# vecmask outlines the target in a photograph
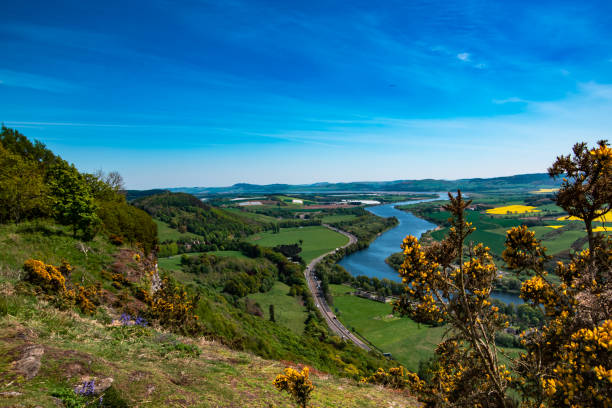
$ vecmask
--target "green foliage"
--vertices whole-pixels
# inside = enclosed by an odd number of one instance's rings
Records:
[[[44,182],[43,174],[35,162],[24,160],[22,157],[7,150],[0,144],[0,186],[0,222],[19,221],[47,215],[49,212],[49,202],[47,198],[48,189]]]
[[[54,218],[59,222],[63,224],[72,226],[74,236],[76,237],[78,229],[82,231],[83,238],[90,240],[95,234],[96,230],[100,223],[100,220],[96,213],[97,207],[92,193],[84,177],[78,172],[74,166],[69,166],[65,164],[60,164],[52,167],[49,174],[49,184]]]
[[[157,241],[157,226],[147,213],[126,203],[123,198],[119,201],[102,201],[99,206],[98,214],[103,224],[104,229],[107,233],[122,237],[124,242],[132,244],[141,244],[146,254],[156,247]]]
[[[237,215],[209,205],[191,195],[183,193],[172,193],[168,192],[140,198],[133,202],[136,206],[144,210],[152,216],[166,223],[182,232],[190,232],[202,237],[206,242],[220,244],[230,239],[246,236],[255,232],[262,230],[262,225],[255,220]]]
[[[58,388],[51,392],[51,396],[58,398],[66,408],[83,408],[87,406],[89,398],[85,396],[76,394],[72,389],[65,387],[61,387],[63,388]]]

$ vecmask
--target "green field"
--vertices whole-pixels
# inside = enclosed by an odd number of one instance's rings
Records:
[[[277,281],[269,292],[263,293],[259,293],[248,295],[248,297],[258,303],[262,309],[265,319],[269,319],[269,306],[273,303],[275,311],[275,321],[280,324],[290,329],[296,334],[301,335],[304,330],[304,323],[307,316],[305,308],[301,305],[296,297],[288,296],[289,288],[286,284]]]
[[[322,222],[325,223],[333,223],[338,222],[349,221],[354,219],[358,217],[357,216],[353,214],[344,214],[340,215],[327,215],[322,218]]]
[[[224,210],[230,213],[257,221],[257,222],[268,223],[275,223],[278,221],[276,218],[262,214],[256,213],[247,209],[231,208],[224,208]]]
[[[183,254],[180,254],[169,257],[161,258],[158,259],[158,266],[163,269],[170,270],[180,270],[181,258]],[[212,251],[207,253],[222,257],[248,258],[245,255],[238,251]],[[195,256],[200,255],[205,253],[203,252],[194,252],[185,254],[185,255],[190,256]]]
[[[354,330],[384,352],[388,352],[409,370],[417,372],[419,361],[425,360],[432,356],[435,348],[442,338],[445,328],[441,327],[432,328],[416,323],[410,319],[391,316],[392,310],[392,305],[369,300],[346,294],[346,293],[354,290],[350,287],[343,285],[330,285],[334,301],[333,308],[338,308],[337,317],[348,328]]]
[[[348,243],[348,238],[343,235],[322,226],[310,226],[306,227],[281,228],[279,233],[274,233],[269,231],[258,233],[248,237],[246,241],[265,247],[272,247],[283,244],[292,244],[299,243],[299,240],[303,240],[301,256],[306,263],[323,254]]]
[[[159,242],[170,241],[176,241],[182,238],[202,238],[197,235],[192,233],[186,232],[187,233],[182,233],[177,230],[172,228],[166,223],[156,219],[152,220],[157,224],[158,230],[158,236]]]

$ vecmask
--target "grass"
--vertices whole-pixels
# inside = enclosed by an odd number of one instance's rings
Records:
[[[342,246],[348,242],[348,238],[341,234],[321,226],[310,226],[308,227],[282,228],[279,233],[275,233],[268,231],[255,234],[247,238],[247,241],[266,247],[272,247],[283,244],[292,244],[299,243],[299,240],[303,240],[301,256],[306,263],[325,253]]]
[[[183,254],[179,254],[170,257],[158,258],[158,266],[163,269],[168,270],[181,270],[181,258]],[[219,257],[242,258],[248,258],[239,251],[212,251],[207,254],[212,254]],[[204,254],[206,252],[195,252],[184,254],[191,257]]]
[[[231,208],[224,208],[225,211],[232,213],[236,215],[254,220],[258,222],[267,223],[277,223],[278,221],[276,218],[262,214],[256,213],[247,209]]]
[[[113,377],[113,389],[131,406],[154,407],[271,407],[294,407],[285,394],[281,394],[274,389],[272,382],[291,363],[263,359],[246,352],[233,351],[217,343],[200,338],[192,339],[158,331],[153,328],[113,327],[103,321],[81,317],[71,312],[63,312],[51,307],[45,301],[14,296],[10,300],[21,304],[9,307],[12,313],[0,318],[0,392],[19,392],[13,397],[0,396],[0,406],[57,406],[51,394],[57,390],[71,390],[87,376],[99,378]],[[369,385],[360,385],[355,380],[341,379],[312,370],[311,378],[316,388],[312,395],[312,405],[319,407],[346,407],[417,406],[414,399],[404,394]],[[19,355],[19,350],[30,342],[44,345],[45,349],[39,374],[29,381],[20,379],[10,365]]]
[[[327,215],[322,218],[322,222],[325,223],[333,223],[337,222],[350,221],[357,218],[357,216],[353,214],[345,214],[343,215]]]
[[[280,324],[290,329],[296,334],[301,335],[304,330],[304,324],[307,314],[304,306],[300,304],[297,298],[288,295],[290,287],[285,284],[277,281],[273,286],[269,292],[252,294],[247,296],[259,304],[264,314],[264,318],[269,320],[269,309],[270,305],[274,305],[275,313],[275,321]]]
[[[166,223],[157,219],[153,219],[158,227],[158,236],[159,242],[170,241],[176,241],[183,238],[202,238],[195,234],[189,232],[183,233],[171,227]]]
[[[73,276],[77,279],[84,277],[86,282],[91,279],[96,280],[100,272],[110,264],[112,260],[111,254],[115,252],[117,248],[112,245],[99,233],[94,240],[87,242],[82,242],[78,239],[73,238],[70,228],[43,221],[6,224],[0,225],[0,280],[15,280],[19,278],[21,269],[25,260],[32,258],[51,264],[58,265],[64,260],[69,260],[73,268]]]
[[[384,352],[389,352],[400,363],[410,370],[416,372],[420,361],[424,361],[433,355],[433,351],[440,341],[445,330],[443,327],[432,328],[416,323],[410,319],[391,316],[392,310],[392,305],[373,301],[346,294],[354,289],[345,285],[330,285],[334,301],[333,307],[338,309],[337,317],[348,329],[353,329]]]

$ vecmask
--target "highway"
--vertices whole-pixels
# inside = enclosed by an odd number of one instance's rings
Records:
[[[308,286],[313,296],[315,304],[325,319],[327,324],[332,331],[343,339],[351,341],[359,347],[367,351],[372,350],[369,346],[351,332],[339,322],[329,306],[322,292],[319,288],[314,272],[315,266],[326,256],[337,251],[333,250],[318,257],[311,261],[304,271]],[[344,248],[357,242],[357,238],[353,235],[344,231],[337,229],[326,224],[322,225],[349,238],[349,242],[341,247]]]

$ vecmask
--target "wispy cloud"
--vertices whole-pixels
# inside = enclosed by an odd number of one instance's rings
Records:
[[[75,91],[80,88],[77,84],[52,77],[35,74],[24,72],[20,72],[3,69],[0,69],[0,86],[5,86],[27,88],[52,92],[62,93]]]
[[[472,59],[471,58],[470,54],[466,52],[462,52],[462,53],[457,54],[457,58],[462,61],[468,62]]]

